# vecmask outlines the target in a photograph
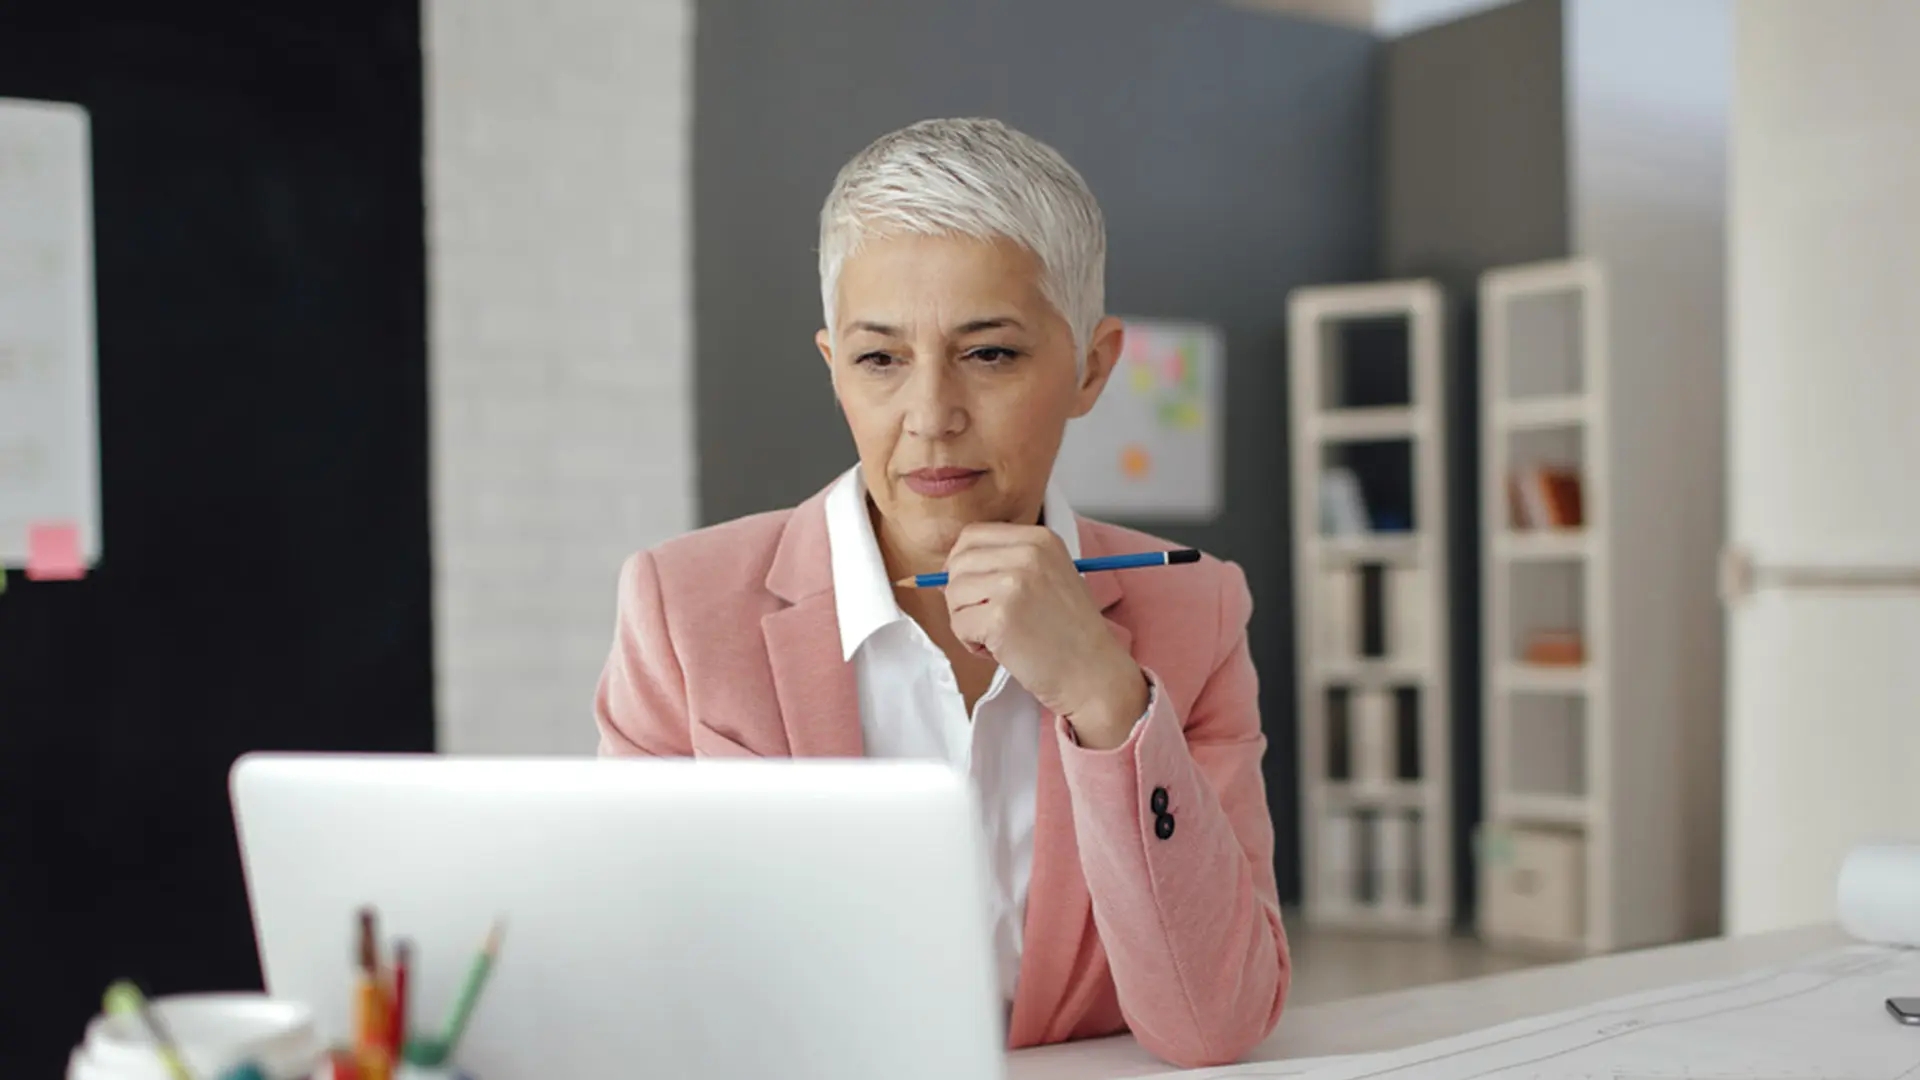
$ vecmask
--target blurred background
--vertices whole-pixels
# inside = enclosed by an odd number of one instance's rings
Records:
[[[224,779],[233,759],[252,748],[587,755],[621,558],[693,527],[802,501],[854,460],[817,357],[816,213],[838,166],[877,135],[927,116],[994,115],[1054,145],[1084,173],[1109,217],[1109,309],[1147,326],[1202,327],[1210,404],[1173,427],[1209,438],[1203,506],[1111,515],[1243,564],[1252,590],[1279,883],[1298,938],[1299,994],[1327,997],[1572,955],[1829,919],[1837,859],[1856,840],[1920,829],[1920,595],[1899,590],[1920,560],[1920,504],[1905,495],[1920,448],[1920,67],[1920,4],[1888,0],[623,0],[155,4],[0,2],[0,97],[84,108],[97,376],[98,558],[80,581],[29,580],[12,560],[0,636],[0,1062],[51,1075],[115,976],[161,992],[258,984]],[[0,126],[0,223],[34,222],[34,208]],[[9,334],[27,322],[0,272],[0,402]]]

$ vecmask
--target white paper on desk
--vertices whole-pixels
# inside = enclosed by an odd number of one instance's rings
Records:
[[[71,524],[76,528],[82,560],[92,565],[100,553],[94,321],[92,222],[88,116],[80,106],[0,98],[0,567],[26,565],[30,527],[39,524]]]
[[[1798,963],[1725,980],[1674,987],[1500,1026],[1403,1050],[1370,1055],[1305,1073],[1304,1080],[1478,1080],[1486,1078],[1649,1080],[1690,1077],[1757,1077],[1808,1080],[1889,1080],[1920,1076],[1920,1032],[1891,1020],[1882,1004],[1888,997],[1914,994],[1920,986],[1920,951],[1857,945],[1813,956]]]
[[[1239,1065],[1155,1074],[1138,1080],[1276,1080],[1280,1078],[1304,1078],[1318,1070],[1360,1060],[1362,1056],[1341,1055],[1294,1059],[1285,1061],[1247,1063]]]

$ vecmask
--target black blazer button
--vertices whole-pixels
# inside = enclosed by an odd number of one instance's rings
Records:
[[[1156,818],[1155,831],[1157,837],[1162,840],[1170,839],[1175,830],[1175,819],[1171,814],[1163,813]]]
[[[1164,814],[1168,811],[1169,799],[1167,790],[1163,787],[1156,787],[1152,792],[1150,798],[1150,810],[1157,815]]]

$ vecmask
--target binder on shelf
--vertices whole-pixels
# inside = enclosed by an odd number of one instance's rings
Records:
[[[1361,600],[1360,572],[1352,568],[1337,568],[1322,571],[1318,609],[1318,644],[1323,656],[1332,661],[1350,661],[1359,655],[1359,632]]]
[[[1423,815],[1419,810],[1408,810],[1396,818],[1399,833],[1396,843],[1403,853],[1404,867],[1401,895],[1409,906],[1417,907],[1425,902],[1426,890],[1424,856],[1422,841]]]
[[[1400,566],[1387,570],[1388,585],[1386,602],[1387,632],[1387,653],[1395,659],[1402,661],[1424,660],[1427,643],[1426,595],[1429,585],[1425,571],[1420,567]]]
[[[1351,733],[1351,699],[1353,691],[1348,686],[1332,686],[1327,688],[1325,696],[1327,725],[1327,746],[1326,779],[1338,782],[1350,782],[1353,778],[1353,757]]]
[[[1375,845],[1378,895],[1382,902],[1397,906],[1405,905],[1410,867],[1404,829],[1405,813],[1382,812],[1376,820],[1377,837]]]
[[[1362,809],[1354,812],[1355,829],[1358,840],[1355,871],[1353,875],[1355,885],[1354,898],[1361,905],[1370,907],[1378,904],[1382,896],[1380,876],[1379,829],[1380,812],[1376,809]]]
[[[1331,908],[1345,908],[1353,902],[1358,888],[1354,871],[1356,863],[1356,835],[1352,815],[1342,812],[1329,812],[1321,821],[1318,856],[1319,868],[1320,900]]]
[[[1391,692],[1377,689],[1354,691],[1349,708],[1350,726],[1355,781],[1366,786],[1383,786],[1392,783],[1396,775],[1394,698]]]
[[[1369,562],[1360,567],[1359,639],[1358,649],[1361,656],[1371,659],[1385,658],[1388,654],[1387,627],[1386,566]]]

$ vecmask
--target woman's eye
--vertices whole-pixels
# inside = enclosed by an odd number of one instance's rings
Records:
[[[855,361],[856,365],[865,366],[877,369],[885,369],[894,366],[897,362],[896,358],[887,353],[875,351],[860,355]]]
[[[971,351],[968,355],[972,358],[991,364],[998,364],[1008,362],[1017,358],[1019,354],[1014,350],[1000,347],[984,347]]]

